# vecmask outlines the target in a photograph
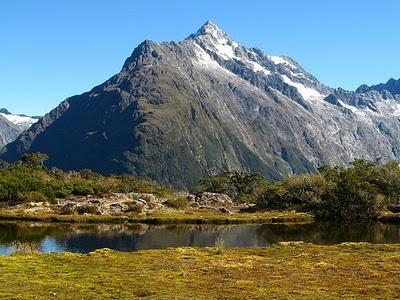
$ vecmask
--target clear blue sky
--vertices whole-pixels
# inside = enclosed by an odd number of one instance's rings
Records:
[[[400,50],[399,27],[400,0],[373,0],[261,0],[257,1],[211,0],[154,0],[150,1],[102,0],[12,0],[0,2],[0,107],[8,107],[12,112],[39,115],[47,112],[68,96],[81,93],[104,81],[119,71],[125,59],[142,40],[149,39],[159,42],[182,39],[194,32],[208,19],[212,19],[237,41],[246,46],[255,46],[270,54],[284,54],[292,57],[324,83],[334,87],[340,86],[349,89],[354,89],[362,83],[372,84],[385,81],[391,77],[400,78]]]

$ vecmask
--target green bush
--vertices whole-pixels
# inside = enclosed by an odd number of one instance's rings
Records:
[[[93,184],[89,181],[81,179],[77,180],[72,184],[72,194],[74,195],[81,196],[85,196],[90,195],[94,193]]]
[[[231,171],[225,173],[222,175],[209,177],[202,180],[199,183],[193,190],[193,194],[199,194],[205,192],[219,193],[223,193],[228,195],[235,200],[242,203],[245,202],[251,203],[256,201],[255,191],[261,187],[268,185],[265,179],[262,175],[256,173],[252,173],[244,171]]]
[[[257,199],[256,204],[259,209],[293,209],[311,212],[320,218],[357,219],[374,219],[388,204],[397,204],[399,200],[400,184],[400,169],[397,163],[390,162],[383,165],[376,163],[357,160],[349,167],[324,167],[320,169],[318,174],[314,175],[293,176],[261,189],[257,193]]]

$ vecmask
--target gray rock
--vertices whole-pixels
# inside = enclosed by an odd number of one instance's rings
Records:
[[[204,192],[200,194],[195,198],[195,202],[197,206],[206,207],[213,207],[228,206],[232,206],[233,204],[232,200],[231,199],[228,195],[225,194],[215,193]]]

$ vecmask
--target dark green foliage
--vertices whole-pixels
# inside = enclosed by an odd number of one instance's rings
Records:
[[[324,167],[319,169],[317,174],[292,176],[269,185],[261,175],[244,172],[229,172],[219,176],[209,177],[201,181],[194,190],[195,193],[207,192],[226,193],[238,202],[256,203],[256,209],[293,210],[313,213],[317,218],[340,219],[376,219],[382,210],[400,205],[400,168],[398,162],[393,161],[383,164],[376,162],[369,162],[362,160],[356,160],[348,167]]]
[[[66,172],[56,168],[48,170],[44,167],[44,162],[48,157],[40,153],[32,153],[34,154],[24,155],[23,159],[15,164],[11,164],[0,169],[0,202],[41,202],[46,201],[53,202],[57,198],[65,198],[71,196],[101,195],[116,192],[127,193],[132,192],[151,193],[168,198],[175,194],[170,187],[162,186],[150,180],[127,175],[115,176],[103,176],[90,170],[84,170],[80,172]]]
[[[342,219],[365,218],[369,219],[374,218],[388,205],[394,205],[399,204],[400,182],[400,168],[397,162],[390,162],[382,165],[377,162],[368,162],[361,160],[355,160],[350,167],[324,167],[320,169],[318,174],[305,176],[293,176],[259,190],[257,194],[257,207],[261,209],[293,209],[312,212],[319,218],[338,218]]]
[[[45,161],[48,160],[48,156],[46,154],[40,153],[32,153],[30,154],[23,154],[21,158],[21,163],[26,166],[30,168],[42,168],[44,164]]]
[[[87,205],[79,206],[77,210],[78,214],[96,214],[98,211],[97,207],[95,205],[85,204]]]
[[[194,193],[197,194],[204,192],[223,193],[228,195],[232,198],[239,202],[255,202],[255,191],[261,187],[267,185],[265,178],[261,175],[257,173],[251,173],[244,171],[230,171],[218,176],[209,177],[200,181],[200,182],[194,189]]]

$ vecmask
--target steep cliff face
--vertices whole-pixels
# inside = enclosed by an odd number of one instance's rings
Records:
[[[375,159],[379,158],[390,159],[398,157],[400,146],[400,103],[398,97],[387,92],[371,91],[357,93],[326,87],[289,57],[281,56],[270,56],[255,48],[247,49],[232,40],[212,22],[207,22],[200,30],[183,41],[157,44],[148,40],[140,44],[126,61],[120,73],[86,93],[67,99],[4,149],[0,158],[12,161],[17,160],[22,153],[40,151],[50,155],[49,165],[69,169],[89,168],[104,173],[128,172],[184,187],[193,186],[201,177],[233,168],[244,168],[262,173],[272,180],[294,173],[308,172],[324,164],[347,164],[355,158]]]

